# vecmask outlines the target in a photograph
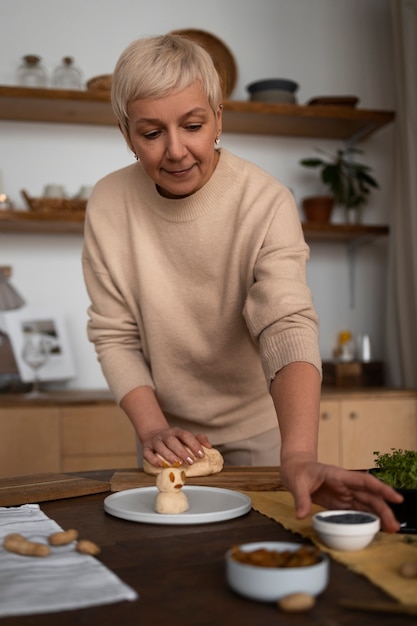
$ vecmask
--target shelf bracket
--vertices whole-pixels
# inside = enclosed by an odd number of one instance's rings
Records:
[[[377,127],[376,123],[371,123],[352,135],[344,142],[347,149],[353,148],[356,144],[360,142],[368,135],[375,131]]]
[[[364,236],[355,238],[347,243],[348,266],[349,278],[349,293],[350,305],[351,309],[355,309],[355,301],[356,267],[356,255],[358,248],[364,245],[373,241],[375,237],[371,235],[364,235]]]
[[[349,294],[350,308],[353,309],[355,308],[355,304],[356,264],[356,253],[358,245],[355,239],[347,244],[348,265],[349,281]]]

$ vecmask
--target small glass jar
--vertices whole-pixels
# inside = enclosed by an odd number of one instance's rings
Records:
[[[52,88],[75,90],[79,90],[83,88],[83,77],[80,68],[74,65],[74,58],[67,56],[62,59],[62,63],[54,69],[52,77]]]
[[[21,64],[17,70],[17,81],[19,85],[30,87],[47,87],[48,79],[47,72],[41,61],[41,57],[34,55],[25,55]]]

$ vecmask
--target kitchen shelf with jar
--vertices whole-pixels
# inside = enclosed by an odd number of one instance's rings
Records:
[[[314,105],[303,105],[226,100],[224,103],[223,132],[249,134],[336,139],[352,143],[361,141],[393,121],[395,116],[394,112],[363,109],[348,106]],[[82,124],[110,126],[116,123],[110,102],[110,94],[106,91],[53,89],[10,86],[0,86],[0,120]]]
[[[351,143],[361,141],[393,121],[395,117],[394,112],[362,109],[347,106],[278,104],[247,101],[225,100],[224,105],[223,132],[294,137],[336,139]],[[53,89],[10,86],[0,86],[0,120],[9,121],[80,124],[108,126],[115,125],[116,121],[110,103],[110,94],[106,91]],[[68,213],[44,214],[31,211],[21,211],[1,210],[0,215],[0,232],[45,233],[83,233],[83,216]],[[303,228],[307,240],[348,242],[363,241],[388,234],[388,226],[304,223]]]

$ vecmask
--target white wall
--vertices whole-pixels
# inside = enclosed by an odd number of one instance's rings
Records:
[[[389,0],[175,0],[159,0],[157,4],[139,0],[12,0],[0,0],[0,84],[16,84],[16,70],[24,54],[39,54],[50,72],[67,55],[73,56],[87,78],[111,72],[120,53],[130,41],[144,35],[157,34],[180,28],[200,28],[217,35],[227,44],[236,59],[239,75],[236,87],[231,97],[238,100],[247,99],[246,85],[254,80],[271,77],[288,77],[299,82],[298,100],[301,104],[317,95],[357,95],[362,108],[391,110],[395,108]],[[73,194],[83,184],[93,184],[100,176],[133,161],[116,128],[26,123],[0,122],[0,167],[6,192],[19,206],[23,205],[19,190],[26,189],[32,196],[40,195],[45,183],[61,183]],[[92,346],[88,343],[85,332],[87,300],[80,267],[81,235],[37,235],[0,233],[0,264],[13,266],[13,282],[30,306],[54,308],[64,315],[73,348],[78,375],[68,386],[76,388],[95,388],[105,386]],[[321,349],[323,358],[330,358],[339,331],[347,328],[356,333],[370,333],[376,358],[384,358],[386,240],[358,249],[356,260],[355,307],[350,306],[347,249],[344,245],[312,243],[308,272],[310,284],[321,319]],[[300,158],[312,155],[317,146],[333,150],[341,146],[337,141],[290,139],[225,134],[222,138],[222,145],[257,163],[292,188],[297,201],[313,190],[308,173],[297,164]],[[372,166],[382,189],[374,193],[366,212],[366,223],[387,223],[392,197],[392,145],[394,129],[393,125],[383,129],[361,146],[367,163]]]

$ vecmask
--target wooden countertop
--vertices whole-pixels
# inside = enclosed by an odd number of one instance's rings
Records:
[[[47,406],[98,404],[114,404],[114,399],[110,391],[105,389],[87,390],[70,390],[49,391],[42,397],[33,399],[22,394],[4,393],[0,393],[0,410],[2,407]],[[380,397],[395,398],[417,397],[417,390],[398,389],[377,387],[373,388],[353,388],[323,387],[322,392],[322,400],[335,399],[340,399],[349,396],[349,398],[368,399]]]
[[[90,390],[76,390],[71,389],[69,390],[49,391],[39,398],[32,398],[23,394],[5,393],[0,395],[0,409],[4,407],[23,407],[27,406],[34,407],[47,406],[99,404],[115,404],[113,396],[110,391],[104,389]]]

